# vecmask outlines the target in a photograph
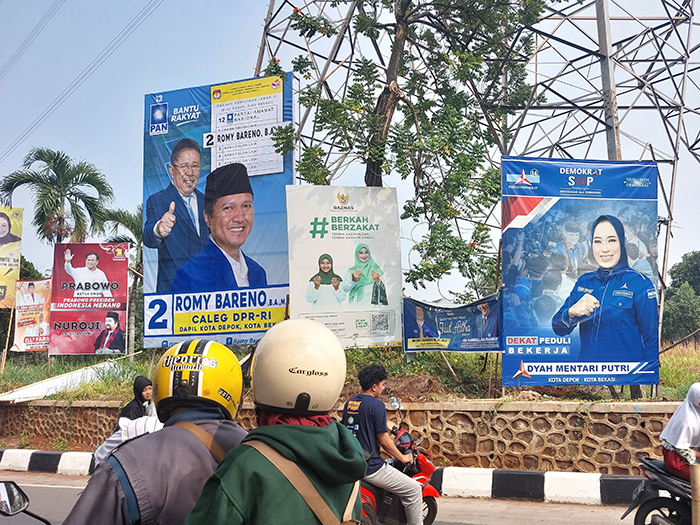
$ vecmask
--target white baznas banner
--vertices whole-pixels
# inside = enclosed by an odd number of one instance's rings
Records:
[[[346,347],[378,345],[383,346],[397,346],[401,344],[402,281],[398,203],[395,189],[384,188],[315,186],[287,186],[290,284],[290,317],[295,318],[308,318],[322,323],[331,329]]]

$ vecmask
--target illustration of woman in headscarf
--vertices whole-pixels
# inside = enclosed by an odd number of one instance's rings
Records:
[[[319,272],[312,276],[308,285],[305,297],[307,302],[311,303],[317,309],[328,309],[332,310],[347,297],[347,293],[340,286],[343,281],[343,279],[333,271],[333,258],[328,254],[322,254],[318,260]]]
[[[4,245],[10,243],[16,242],[21,240],[20,237],[11,233],[11,223],[10,219],[6,213],[0,212],[0,245]]]
[[[0,308],[11,308],[15,307],[16,289],[14,283],[19,276],[19,272],[21,252],[21,238],[11,232],[12,224],[9,216],[5,212],[0,212],[0,272],[1,276],[0,283],[4,289],[6,286],[6,292],[0,300]]]
[[[371,305],[388,305],[387,296],[385,286],[381,279],[383,272],[376,262],[372,259],[369,248],[366,244],[359,244],[355,250],[355,265],[348,269],[342,287],[349,294],[349,304],[366,306]]]

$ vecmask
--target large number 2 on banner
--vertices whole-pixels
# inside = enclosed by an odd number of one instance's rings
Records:
[[[157,308],[157,310],[151,318],[148,325],[149,330],[167,329],[167,319],[161,319],[166,312],[167,308],[167,305],[165,301],[161,299],[156,299],[149,302],[148,309]]]

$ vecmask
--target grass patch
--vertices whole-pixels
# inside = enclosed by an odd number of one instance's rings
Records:
[[[346,350],[347,366],[347,381],[355,380],[358,371],[368,364],[375,362],[384,365],[390,377],[406,377],[414,375],[421,375],[433,377],[448,391],[447,398],[499,398],[501,393],[500,363],[495,367],[497,354],[471,353],[445,353],[450,368],[439,352],[421,352],[413,354],[412,362],[407,363],[405,354],[398,348],[356,348]],[[52,395],[49,399],[69,401],[92,400],[117,400],[125,403],[133,398],[133,380],[137,375],[152,376],[149,372],[152,351],[148,349],[135,357],[133,363],[127,359],[118,360],[110,369],[100,371],[94,380],[70,390]],[[660,356],[661,363],[659,396],[671,400],[680,400],[684,398],[690,385],[700,379],[700,352],[693,343],[676,347]],[[0,392],[5,392],[49,378],[46,354],[42,353],[9,354],[4,375],[0,379]],[[551,397],[561,399],[587,401],[610,401],[611,397],[607,387],[591,387],[583,385],[572,385],[565,388],[537,388],[545,399]],[[108,360],[108,356],[56,356],[53,361],[51,377]],[[507,388],[507,395],[515,399],[522,388]],[[237,347],[233,349],[240,360],[246,353],[245,348]],[[154,362],[157,363],[164,350],[156,349]],[[436,394],[429,394],[429,401],[445,400],[445,396],[435,399]],[[629,388],[625,387],[622,399],[629,399]],[[487,354],[488,362],[484,367]]]
[[[476,398],[481,398],[490,396],[500,397],[500,360],[498,368],[494,371],[495,354],[489,357],[489,363],[484,369],[484,362],[487,354],[481,353],[444,353],[456,377],[452,375],[449,367],[439,352],[423,352],[415,353],[411,362],[407,363],[406,358],[402,350],[398,348],[370,348],[368,349],[350,349],[346,351],[347,367],[348,376],[356,376],[358,371],[368,364],[375,362],[384,366],[389,377],[404,377],[414,375],[425,375],[433,377],[439,380],[443,387],[465,397]]]
[[[51,395],[45,398],[68,401],[91,400],[118,400],[127,402],[133,398],[133,380],[138,375],[149,376],[149,368],[151,361],[151,350],[147,350],[134,357],[133,363],[128,359],[119,359],[111,368],[98,370],[95,378],[90,382],[62,392]],[[24,354],[9,353],[4,374],[0,379],[0,392],[7,392],[40,381],[110,360],[108,356],[78,355],[55,356],[53,360],[50,375],[48,371],[47,356],[45,352],[28,353]],[[155,364],[163,351],[156,348]]]
[[[700,380],[700,354],[694,342],[686,344],[680,345],[660,355],[660,384],[669,391],[676,390],[678,395],[682,398],[686,395],[688,389],[691,384]]]
[[[29,445],[29,441],[30,439],[28,435],[24,433],[21,433],[19,437],[19,441],[17,447],[17,448],[22,449],[26,449]]]
[[[69,442],[65,439],[61,437],[55,437],[51,442],[51,446],[54,451],[63,452],[70,451],[70,446]]]
[[[148,376],[148,368],[149,362],[145,360],[135,360],[132,364],[128,359],[116,361],[112,367],[97,370],[95,378],[91,382],[82,384],[75,388],[54,394],[46,398],[67,401],[98,400],[116,400],[127,401],[133,398],[133,388],[134,378],[139,375]]]

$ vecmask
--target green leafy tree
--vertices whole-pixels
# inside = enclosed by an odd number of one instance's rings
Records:
[[[406,272],[406,282],[423,287],[425,281],[434,281],[455,269],[469,279],[474,292],[482,281],[495,281],[496,264],[484,264],[484,258],[493,257],[490,231],[483,221],[473,217],[486,217],[497,202],[500,192],[500,174],[488,161],[489,148],[505,153],[509,135],[506,109],[521,106],[532,96],[532,89],[527,85],[523,59],[532,51],[533,40],[523,32],[524,27],[535,22],[543,8],[543,0],[437,0],[418,2],[411,0],[366,0],[355,2],[352,23],[357,33],[369,39],[376,49],[389,45],[388,62],[363,58],[354,62],[352,77],[344,96],[328,96],[324,83],[311,83],[300,92],[299,104],[314,111],[313,130],[326,136],[322,142],[301,142],[297,173],[310,184],[331,184],[333,173],[328,169],[328,143],[333,143],[347,159],[364,163],[366,186],[381,186],[383,175],[394,172],[413,184],[413,197],[405,203],[402,218],[425,224],[427,233],[414,246],[421,260]],[[296,9],[290,26],[306,38],[335,35],[337,30],[322,18]],[[298,138],[291,128],[278,128],[274,136],[279,153],[292,151]],[[302,55],[291,61],[295,72],[307,80],[314,63]],[[273,73],[282,68],[273,59],[267,71]],[[473,295],[468,291],[459,295],[463,300]]]
[[[669,271],[671,283],[666,292],[662,324],[662,339],[666,341],[676,341],[688,335],[700,327],[700,251],[693,251],[683,255],[681,261],[673,265]]]
[[[700,297],[696,293],[688,282],[685,282],[677,288],[672,298],[665,302],[662,327],[662,340],[667,341],[677,341],[700,328]]]
[[[109,209],[104,211],[104,220],[105,226],[111,233],[106,242],[121,243],[128,243],[130,248],[130,255],[131,259],[129,268],[131,276],[131,286],[129,292],[129,301],[127,317],[128,345],[128,353],[134,353],[136,341],[136,305],[141,302],[142,296],[143,265],[142,260],[143,223],[142,212],[142,205],[138,204],[134,213],[121,209]],[[143,331],[141,326],[139,337],[139,347],[142,346]]]
[[[24,257],[24,255],[21,255],[20,268],[20,280],[39,280],[44,278],[41,272],[37,269],[33,263]]]
[[[93,165],[84,161],[74,161],[66,153],[45,148],[33,148],[23,160],[22,169],[9,174],[0,183],[0,201],[10,205],[14,191],[23,186],[28,187],[33,194],[35,205],[32,223],[40,239],[52,244],[70,240],[70,242],[83,242],[88,234],[102,232],[105,206],[113,197],[113,191],[105,176]]]
[[[674,294],[682,284],[686,282],[690,285],[696,294],[700,295],[700,251],[693,251],[683,255],[681,261],[673,265],[669,271],[671,279],[671,286],[668,291]]]

